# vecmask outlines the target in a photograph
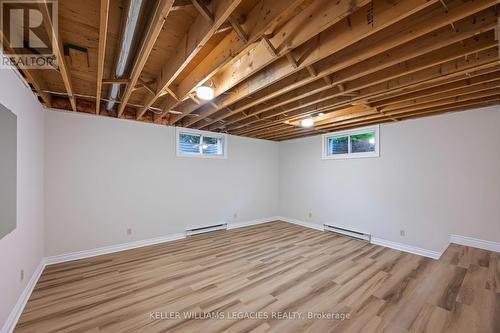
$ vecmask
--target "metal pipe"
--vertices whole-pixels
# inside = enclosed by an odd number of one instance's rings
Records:
[[[153,13],[152,6],[156,4],[156,1],[146,0],[129,0],[124,24],[124,28],[118,57],[115,70],[115,79],[122,79],[129,76],[131,68],[137,55],[143,34],[151,18],[151,13]],[[120,84],[112,84],[106,108],[107,110],[111,110],[117,101],[122,89]]]

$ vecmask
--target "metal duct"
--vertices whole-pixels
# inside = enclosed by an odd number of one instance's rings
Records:
[[[149,26],[154,7],[157,6],[158,1],[144,0],[129,0],[124,19],[124,23],[123,34],[121,39],[120,50],[115,68],[115,79],[129,78],[131,70],[139,51],[146,28]],[[120,84],[112,84],[106,109],[111,110],[115,104],[118,96],[122,93]]]

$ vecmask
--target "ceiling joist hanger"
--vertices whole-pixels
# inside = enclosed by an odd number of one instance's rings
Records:
[[[125,85],[130,83],[130,80],[128,79],[101,79],[101,84],[108,85],[117,84],[121,85]]]
[[[269,39],[268,36],[264,35],[263,34],[262,39],[264,45],[269,52],[271,56],[272,56],[275,58],[279,56],[278,52],[277,50]]]
[[[248,36],[246,32],[245,32],[243,28],[238,21],[238,20],[234,15],[230,15],[228,19],[228,20],[230,24],[237,34],[242,41],[246,44],[248,43]]]
[[[211,24],[215,23],[214,22],[214,16],[204,3],[203,4],[202,0],[192,0],[192,3],[193,5],[202,16]]]

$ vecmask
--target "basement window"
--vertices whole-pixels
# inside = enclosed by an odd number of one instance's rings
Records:
[[[341,159],[352,158],[375,157],[379,157],[379,126],[374,126],[337,132],[330,133],[322,135],[322,159]]]
[[[227,135],[217,133],[181,128],[176,128],[176,153],[178,157],[187,157],[210,158],[227,158]]]

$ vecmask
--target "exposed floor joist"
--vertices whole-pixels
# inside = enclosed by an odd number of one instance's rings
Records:
[[[489,22],[481,26],[476,30],[476,19],[472,16],[462,24],[467,31],[453,32],[448,26],[448,22],[455,22],[484,8],[484,3],[476,7],[470,6],[466,7],[462,5],[454,11],[443,13],[440,7],[436,8],[427,16],[418,16],[415,21],[404,22],[401,29],[397,29],[397,25],[380,33],[379,37],[374,41],[367,39],[356,45],[354,50],[347,49],[345,52],[335,53],[334,66],[323,65],[325,69],[319,69],[319,76],[330,75],[339,71],[356,63],[356,59],[373,59],[369,57],[377,53],[377,50],[386,51],[412,40],[407,47],[401,45],[400,59],[411,57],[423,53],[421,47],[422,43],[426,43],[429,50],[435,49],[434,42],[438,46],[443,44],[445,45],[456,39],[455,35],[472,35],[483,29],[492,29],[496,24],[497,16],[493,11],[485,14],[490,17]],[[295,79],[288,84],[278,85],[276,91],[270,95],[268,89],[266,98],[259,98],[256,102],[262,112],[276,106],[262,103],[285,93],[280,99],[285,103],[294,99],[298,100],[313,92],[328,88],[324,81],[312,79],[309,75],[302,79]],[[381,59],[388,63],[392,60],[393,52],[382,54],[371,63],[377,64]],[[253,104],[248,102],[242,107],[232,109],[235,114],[248,109],[248,105]],[[227,119],[227,125],[245,118],[240,116],[234,116]],[[437,30],[442,29],[440,35],[425,36],[430,32]],[[257,107],[253,107],[247,114],[254,114]],[[420,37],[420,41],[413,42],[412,38]],[[228,115],[216,118],[217,120],[226,119]],[[344,75],[343,81],[351,78]],[[301,87],[304,93],[299,92]],[[210,130],[216,129],[211,126]],[[477,21],[483,23],[482,19]],[[432,22],[428,18],[433,18]],[[462,37],[458,36],[458,41]],[[291,91],[291,87],[296,89]],[[341,82],[342,78],[337,80]],[[397,48],[394,52],[398,52]]]
[[[357,6],[365,5],[353,13],[353,8],[348,1],[344,1],[344,12],[338,13],[338,5],[331,1],[324,3],[325,10],[313,12],[304,30],[316,30],[319,34],[319,45],[315,39],[310,40],[310,34],[299,34],[305,39],[294,38],[294,44],[295,50],[287,49],[285,56],[274,62],[264,71],[251,78],[249,82],[243,82],[240,87],[237,87],[235,93],[223,97],[222,101],[218,101],[218,105],[222,108],[236,102],[249,95],[264,89],[274,82],[286,77],[338,51],[346,46],[370,35],[408,16],[413,12],[431,5],[432,1],[415,1],[411,2],[399,1],[395,6],[384,1],[376,0],[374,5],[367,2],[358,2]],[[366,13],[373,8],[378,8],[373,14],[378,24],[366,25]],[[322,18],[324,11],[328,14],[330,11],[335,13],[334,20],[331,20],[330,25],[323,24]],[[283,28],[295,29],[303,23],[303,16],[297,16],[293,25],[288,25]],[[247,60],[248,63],[263,62],[262,57],[258,52],[254,52],[252,58]],[[277,31],[275,36],[288,36],[290,32],[284,31]],[[205,112],[202,117],[210,115],[220,109],[216,109],[211,112]],[[279,45],[284,42],[280,39],[275,43],[270,39],[273,44]],[[233,75],[226,75],[227,80],[232,80]],[[318,52],[309,52],[309,49],[322,50]],[[300,67],[295,59],[297,56],[300,60]],[[227,83],[222,82],[218,84],[224,87]],[[247,77],[256,73],[251,71]],[[272,57],[268,62],[274,61]],[[242,109],[232,111],[237,112]]]
[[[312,95],[306,99],[291,103],[288,108],[281,108],[275,111],[273,110],[262,113],[260,121],[251,119],[246,122],[256,129],[268,119],[285,114],[291,117],[295,117],[314,112],[324,111],[328,109],[347,105],[354,102],[368,100],[376,96],[393,92],[397,89],[407,89],[413,85],[417,85],[429,80],[442,80],[456,72],[471,70],[477,64],[489,63],[494,62],[498,54],[494,49],[493,42],[491,36],[484,43],[476,44],[474,39],[469,49],[460,47],[454,55],[450,54],[454,59],[448,61],[444,58],[434,58],[422,57],[427,61],[415,61],[415,66],[406,68],[406,64],[393,66],[396,71],[382,70],[367,77],[362,77],[346,84],[347,91],[356,91],[360,93],[355,97],[343,97],[346,91],[340,91],[336,86],[329,90]],[[464,60],[464,54],[480,52],[482,48],[486,48],[475,61],[468,61]],[[234,130],[241,135],[240,127],[235,126]],[[438,49],[435,54],[440,54]]]
[[[52,44],[53,51],[55,55],[58,67],[58,70],[62,78],[73,111],[77,112],[76,102],[76,98],[74,94],[73,86],[71,76],[66,61],[63,51],[63,45],[58,33],[55,29],[51,13],[53,12],[49,9],[47,1],[39,3],[39,7],[43,16],[43,24],[46,30],[48,35],[51,36]]]
[[[101,90],[102,92],[103,77],[105,57],[107,35],[108,27],[109,5],[109,0],[101,0],[100,4],[100,15],[99,38],[98,60],[97,73],[97,77],[96,100],[96,114],[100,114]]]
[[[69,1],[61,0],[62,31],[57,40],[55,51],[60,64],[59,74],[53,71],[21,71],[45,104],[81,112],[93,112],[108,116],[277,140],[281,140],[357,126],[367,123],[396,121],[441,113],[444,106],[452,109],[467,108],[460,96],[476,97],[474,105],[494,103],[498,71],[498,42],[493,35],[498,23],[500,0],[467,1],[463,0],[313,0],[275,1],[255,0],[162,0],[150,24],[141,37],[144,42],[128,76],[117,80],[104,77],[112,71],[117,51],[117,40],[121,34],[122,11],[117,4],[106,0],[96,2],[99,6],[92,10],[100,13],[99,17],[88,19],[88,40],[81,39],[79,31],[68,26],[69,14],[89,13],[86,8]],[[114,108],[108,111],[99,106],[111,84],[121,84],[124,89]],[[337,115],[319,121],[315,129],[304,130],[293,126],[306,117],[316,116],[319,112]],[[69,44],[89,52],[88,58],[96,60],[83,64],[61,50]],[[200,85],[212,86],[215,96],[211,102],[197,98],[195,90]],[[354,105],[366,105],[371,108],[355,115],[348,109]],[[429,111],[427,103],[445,103]],[[54,31],[49,21],[45,28],[51,35]]]
[[[476,73],[471,70],[471,66],[467,66],[467,64],[459,60],[452,61],[447,64],[438,66],[408,75],[407,76],[410,80],[403,86],[398,86],[395,81],[394,90],[387,90],[384,84],[377,84],[379,91],[378,95],[373,95],[373,88],[369,87],[364,90],[372,92],[371,98],[361,95],[355,98],[344,101],[343,100],[330,102],[328,100],[323,104],[310,106],[311,110],[299,108],[296,111],[288,112],[287,115],[276,120],[270,120],[270,123],[265,123],[259,127],[254,126],[248,129],[238,131],[239,134],[246,135],[254,135],[262,131],[268,131],[268,128],[282,123],[288,120],[296,118],[313,112],[324,111],[329,109],[337,109],[358,102],[359,100],[374,98],[383,98],[383,96],[392,95],[399,91],[403,94],[408,93],[414,90],[419,91],[426,89],[431,89],[435,92],[441,85],[461,81],[463,86],[466,84],[464,80],[471,79],[477,75],[492,73],[496,73],[500,68],[495,60],[495,54],[486,53],[476,61],[486,67],[485,69]],[[427,81],[418,80],[418,77],[425,77],[425,74],[433,71],[438,72],[444,67],[448,67],[452,70],[443,76],[435,75],[434,78],[429,77]],[[278,125],[273,131],[280,131]],[[411,81],[412,77],[416,80]],[[422,91],[419,95],[423,95]]]
[[[118,118],[120,118],[130,97],[133,92],[133,90],[137,83],[148,58],[161,30],[169,12],[173,6],[174,0],[160,0],[157,7],[155,8],[155,12],[150,25],[147,30],[146,36],[144,36],[138,58],[136,60],[133,67],[129,83],[126,87],[119,106],[118,113]]]
[[[177,94],[181,99],[198,86],[204,83],[231,61],[238,61],[237,56],[245,51],[248,44],[254,42],[275,26],[277,22],[295,10],[302,0],[285,1],[285,0],[268,1],[260,0],[246,17],[245,23],[241,24],[241,28],[248,33],[247,43],[238,37],[238,33],[234,31],[223,39],[209,54],[206,58],[187,75],[185,79],[178,83],[177,90]],[[177,115],[172,117],[169,124],[174,124],[192,111],[192,108],[183,109],[181,115]],[[179,108],[179,102],[168,104],[167,109]],[[166,116],[166,112],[162,115]]]

